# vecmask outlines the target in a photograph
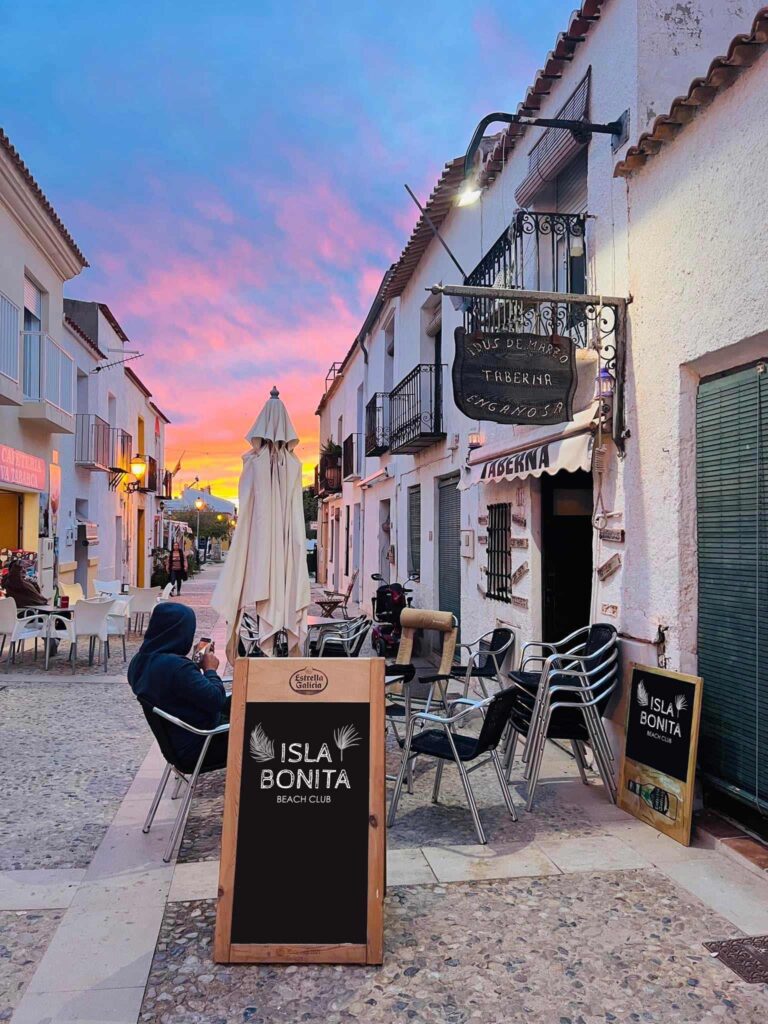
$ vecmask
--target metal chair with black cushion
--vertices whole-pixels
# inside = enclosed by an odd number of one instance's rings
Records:
[[[570,742],[582,781],[588,784],[584,747],[588,743],[593,753],[596,767],[611,799],[615,802],[616,791],[612,765],[614,759],[602,720],[609,699],[618,682],[618,639],[615,626],[599,623],[576,632],[557,644],[530,645],[551,651],[546,657],[525,658],[523,665],[541,662],[540,672],[520,671],[507,673],[517,694],[510,719],[511,728],[505,755],[506,776],[510,774],[518,737],[523,734],[527,739],[523,760],[527,763],[525,774],[529,782],[527,809],[531,810],[547,739]]]
[[[411,763],[419,756],[433,757],[437,762],[432,797],[433,804],[438,802],[443,768],[447,761],[453,761],[457,766],[480,844],[487,843],[470,781],[469,774],[491,761],[495,770],[505,804],[513,820],[518,819],[497,751],[517,698],[517,691],[513,686],[481,701],[460,698],[451,703],[447,717],[421,710],[411,716],[406,734],[402,761],[389,809],[388,826],[393,826],[405,778]],[[454,731],[456,726],[464,723],[479,711],[485,716],[478,736]],[[417,724],[430,727],[415,731]],[[488,755],[484,760],[478,760],[484,754]],[[457,706],[461,707],[460,711],[453,713]]]
[[[499,689],[505,688],[500,671],[504,662],[513,650],[515,639],[514,633],[509,627],[497,627],[470,643],[456,645],[458,650],[464,650],[468,652],[466,665],[458,664],[451,665],[450,676],[464,683],[463,695],[467,697],[470,682],[474,680],[478,683],[484,697],[488,696],[487,684],[488,680],[496,680]]]
[[[166,863],[170,861],[183,833],[197,781],[200,775],[225,768],[226,761],[204,764],[212,739],[229,731],[230,723],[224,723],[210,730],[202,730],[188,724],[139,697],[143,712],[165,760],[166,765],[143,827],[144,834],[149,832],[171,773],[175,774],[177,785],[186,784],[186,789],[169,838],[163,858]],[[203,738],[203,744],[198,757],[193,761],[180,757],[175,750],[169,724]]]

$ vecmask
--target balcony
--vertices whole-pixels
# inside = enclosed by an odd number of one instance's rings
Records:
[[[78,466],[95,471],[108,472],[110,468],[112,433],[108,423],[96,414],[78,413],[76,417],[75,438],[75,462]]]
[[[365,457],[371,457],[379,456],[388,450],[389,444],[389,394],[385,392],[376,392],[366,405],[365,428]]]
[[[147,455],[143,455],[146,465],[146,470],[143,476],[139,482],[138,491],[146,493],[156,493],[158,485],[158,465],[157,461],[154,457]]]
[[[360,479],[362,475],[362,434],[358,433],[354,433],[347,436],[343,443],[342,464],[343,481],[350,481]]]
[[[340,376],[343,364],[339,361],[335,361],[331,365],[326,375],[325,382],[325,391],[327,393],[333,383],[335,382],[336,378]]]
[[[165,470],[162,475],[162,479],[158,488],[158,497],[164,500],[168,500],[172,499],[173,475],[171,471]]]
[[[437,442],[445,437],[442,427],[442,367],[431,364],[419,364],[391,391],[389,404],[390,440],[391,453],[414,453]]]
[[[41,332],[22,332],[22,385],[24,404],[19,411],[19,418],[41,423],[52,433],[74,433],[73,397],[74,363],[71,357],[48,335]]]
[[[587,260],[585,234],[586,215],[517,210],[508,230],[504,232],[464,282],[470,286],[579,294],[586,293],[586,272]],[[508,299],[485,299],[474,298],[465,313],[465,330],[471,330],[551,333],[554,325],[547,330],[532,321],[537,317],[529,304]],[[556,325],[559,331],[579,334],[578,328],[583,325],[583,314],[578,307],[567,309]]]
[[[337,454],[321,454],[319,462],[317,477],[317,493],[320,498],[340,492],[342,488],[341,469],[341,456]]]

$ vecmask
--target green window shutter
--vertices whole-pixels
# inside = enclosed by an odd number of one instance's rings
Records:
[[[699,672],[704,680],[703,702],[699,758],[701,767],[714,783],[768,813],[768,528],[768,374],[754,367],[700,383],[697,399],[697,517],[699,588],[698,643]]]

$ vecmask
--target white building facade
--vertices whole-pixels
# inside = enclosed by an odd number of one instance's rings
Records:
[[[118,578],[127,583],[149,586],[155,505],[168,481],[163,471],[165,418],[152,403],[150,393],[121,361],[126,336],[106,306],[64,299],[64,285],[88,265],[86,260],[9,140],[0,132],[0,560],[4,565],[12,557],[21,558],[46,595],[52,597],[57,582],[80,583],[87,594],[93,594],[93,580]],[[131,458],[138,454],[149,456],[146,477],[129,493]],[[145,453],[133,447],[141,419],[149,425]],[[141,542],[139,506],[148,522]]]
[[[584,144],[561,130],[513,126],[483,144],[473,176],[483,196],[476,206],[457,206],[464,159],[450,162],[427,203],[427,212],[463,269],[461,274],[422,217],[396,266],[387,274],[366,325],[335,372],[319,406],[321,442],[360,432],[365,458],[353,476],[321,457],[318,485],[321,498],[319,576],[341,590],[360,567],[362,605],[370,610],[373,571],[401,580],[414,571],[414,605],[454,611],[468,640],[502,623],[513,627],[519,644],[530,638],[558,639],[577,626],[601,619],[617,626],[625,668],[633,661],[696,672],[719,605],[701,606],[698,583],[702,548],[697,542],[697,402],[711,375],[747,367],[767,354],[760,203],[762,145],[754,118],[765,95],[764,25],[743,3],[605,1],[582,4],[546,59],[517,113],[629,125],[622,139],[596,133]],[[452,383],[456,328],[566,336],[576,348],[571,418],[563,424],[511,425],[488,420],[495,389],[459,387],[464,413],[456,404]],[[725,778],[723,765],[734,752],[735,738],[718,724],[725,713],[717,694],[732,686],[727,667],[709,662],[703,734],[714,753],[702,757],[714,785],[767,799],[748,768],[764,757],[768,784],[768,733],[739,749],[740,779]],[[433,285],[463,285],[511,288],[540,297],[471,301],[429,291]],[[768,683],[754,670],[749,700],[768,703]],[[707,84],[695,84],[717,54],[726,57]],[[625,709],[619,701],[611,715],[620,731]],[[550,293],[593,296],[558,302]],[[726,224],[739,188],[738,216]],[[745,257],[757,273],[744,274]]]

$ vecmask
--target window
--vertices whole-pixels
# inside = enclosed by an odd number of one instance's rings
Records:
[[[42,293],[38,287],[25,276],[24,283],[24,330],[31,332],[40,332],[42,328]]]
[[[487,597],[509,603],[511,598],[510,589],[511,559],[511,505],[505,503],[488,505],[487,550]]]
[[[408,488],[407,494],[408,508],[408,574],[420,574],[421,538],[421,485],[415,485]]]
[[[344,556],[345,566],[344,570],[345,576],[349,576],[350,567],[349,563],[350,545],[350,506],[346,504],[345,509],[345,558]]]

